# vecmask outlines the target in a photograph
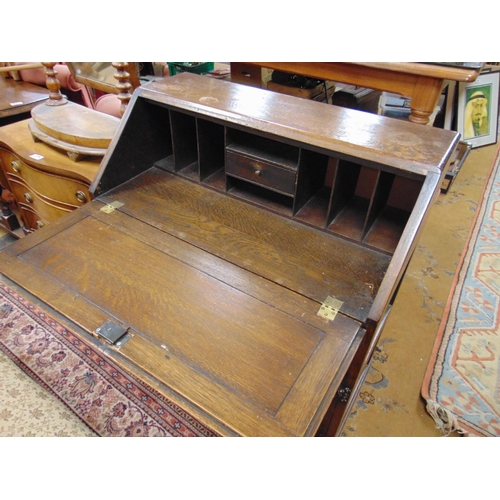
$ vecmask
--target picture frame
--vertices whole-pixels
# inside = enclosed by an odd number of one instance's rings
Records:
[[[489,145],[497,143],[498,123],[499,93],[499,83],[500,71],[489,71],[481,73],[479,77],[473,82],[460,82],[458,98],[457,130],[461,135],[461,139],[470,144],[471,148]]]
[[[448,169],[444,178],[441,185],[441,192],[445,194],[448,192],[452,184],[460,170],[468,155],[471,149],[471,145],[467,142],[464,141],[460,141],[451,158]]]

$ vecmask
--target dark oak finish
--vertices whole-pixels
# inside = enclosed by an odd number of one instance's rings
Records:
[[[135,93],[90,190],[97,199],[10,246],[0,256],[0,272],[102,344],[104,352],[224,435],[263,436],[333,435],[340,429],[349,401],[341,395],[351,392],[353,399],[415,244],[426,214],[439,189],[448,160],[459,138],[456,133],[422,127],[187,73],[141,87]],[[98,327],[109,319],[128,329],[130,338],[122,344],[109,344],[98,335]],[[332,320],[317,314],[332,297],[337,300],[338,311]]]

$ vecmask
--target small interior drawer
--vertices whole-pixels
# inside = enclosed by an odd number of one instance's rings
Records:
[[[297,171],[277,166],[271,163],[227,150],[226,153],[226,174],[244,179],[256,184],[267,187],[276,191],[290,195],[294,195],[296,182]]]

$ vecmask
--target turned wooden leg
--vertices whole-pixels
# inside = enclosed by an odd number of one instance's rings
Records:
[[[55,62],[41,62],[44,67],[46,76],[46,85],[50,92],[49,97],[50,98],[46,101],[46,105],[53,106],[57,106],[62,105],[67,103],[67,98],[61,94],[60,89],[61,86],[59,81],[56,76],[58,72],[54,70]]]
[[[16,216],[12,211],[7,203],[2,203],[1,212],[2,210],[1,219],[2,224],[8,231],[14,231],[20,228],[19,222]]]
[[[440,79],[425,77],[419,77],[415,86],[415,89],[410,102],[411,113],[409,120],[413,122],[425,125],[429,122],[429,118],[438,103],[441,92],[443,81]]]
[[[118,98],[121,102],[120,111],[120,115],[123,116],[127,105],[130,100],[132,96],[131,90],[133,85],[130,82],[130,74],[126,70],[127,63],[123,62],[113,62],[112,65],[117,71],[114,76],[118,81],[116,86],[119,91]]]

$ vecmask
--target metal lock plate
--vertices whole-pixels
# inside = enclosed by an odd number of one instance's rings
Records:
[[[111,321],[107,321],[95,330],[95,333],[101,337],[107,342],[115,345],[120,346],[132,336],[127,335],[128,328],[125,328]]]

